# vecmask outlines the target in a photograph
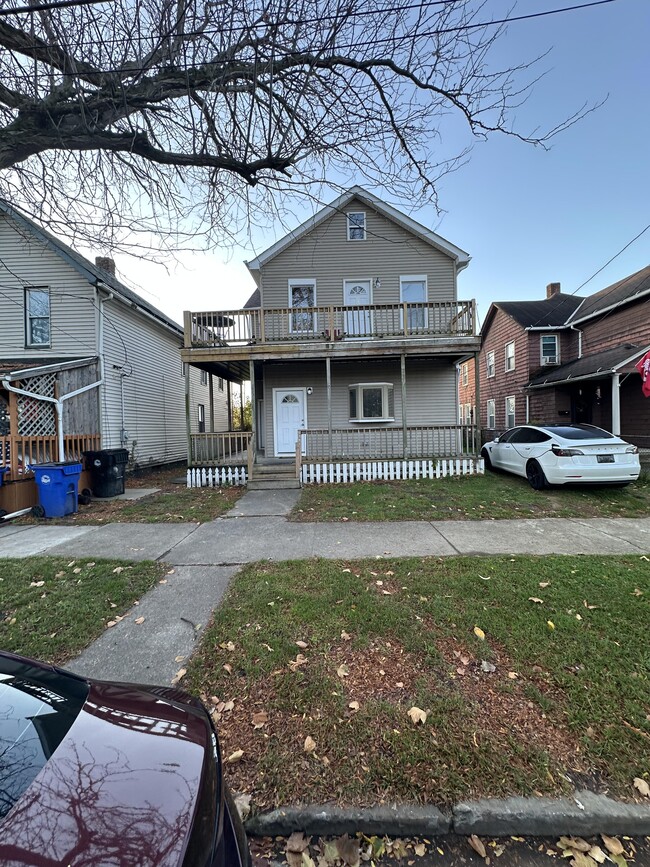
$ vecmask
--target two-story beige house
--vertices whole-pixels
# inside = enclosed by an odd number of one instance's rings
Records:
[[[477,352],[479,341],[475,333],[475,302],[458,300],[457,277],[470,261],[466,252],[359,187],[355,186],[247,264],[258,287],[242,310],[185,313],[184,361],[211,371],[216,364],[240,377],[247,369],[253,408],[253,445],[250,456],[256,478],[267,464],[288,464],[302,481],[344,481],[356,478],[389,478],[457,471],[464,459],[465,472],[478,468],[471,427],[456,424],[457,362]],[[194,464],[207,463],[206,438],[193,436]]]

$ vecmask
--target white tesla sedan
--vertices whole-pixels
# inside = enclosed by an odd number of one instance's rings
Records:
[[[481,452],[487,469],[502,470],[526,477],[533,489],[542,490],[548,485],[575,483],[624,485],[639,478],[640,465],[637,447],[606,431],[595,426],[583,424],[552,424],[548,425],[525,425],[512,428],[484,445]]]

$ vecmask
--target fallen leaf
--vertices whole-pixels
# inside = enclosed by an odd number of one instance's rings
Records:
[[[550,582],[539,582],[539,587],[543,589],[549,586],[550,584]]]
[[[588,604],[586,598],[583,602],[584,607],[589,610],[593,610],[599,608],[600,606]]]
[[[356,839],[350,839],[347,834],[337,839],[336,846],[339,857],[348,867],[356,867],[360,862],[359,841]]]
[[[57,578],[59,578],[65,576],[66,573],[64,571],[60,571],[56,573],[54,577]],[[114,569],[113,571],[115,571]],[[640,594],[640,591],[639,592]]]
[[[641,778],[635,777],[633,783],[634,787],[645,797],[650,797],[650,787],[647,781]]]
[[[589,851],[591,845],[582,838],[576,838],[561,836],[558,841],[558,847],[564,850],[569,849],[585,853]]]
[[[228,673],[231,674],[232,672],[232,666],[229,664],[225,664],[221,667]]]
[[[407,712],[413,724],[425,723],[429,712],[424,711],[416,706],[412,706]]]
[[[287,852],[294,852],[301,853],[307,849],[310,840],[301,832],[294,831],[287,840],[286,849]]]
[[[491,576],[484,576],[480,574],[477,576],[484,581],[491,580]]]
[[[610,854],[617,855],[622,855],[625,851],[624,847],[618,839],[618,838],[609,836],[601,833],[601,837],[606,848]]]
[[[476,626],[474,628],[474,633],[480,641],[485,639],[485,633],[480,627]]]
[[[573,859],[569,862],[570,867],[597,867],[597,862],[592,859],[588,854],[579,851],[574,853]]]
[[[32,582],[30,583],[30,587],[41,587],[46,583],[42,580],[40,581]]]
[[[299,667],[307,663],[307,658],[302,654],[298,654],[295,660],[291,661],[287,664],[291,671],[296,671],[298,667]]]
[[[471,847],[483,858],[487,858],[487,853],[485,847],[483,843],[478,836],[473,834],[469,837],[468,841]]]
[[[172,679],[171,684],[175,685],[180,682],[180,680],[184,677],[187,672],[187,668],[181,668]]]
[[[344,663],[339,666],[337,670],[337,677],[342,678],[349,676],[349,666]]]
[[[541,598],[535,597],[529,597],[528,601],[530,601],[537,604],[543,604],[543,600]]]
[[[643,591],[637,588],[635,588],[632,595],[638,597],[643,595]],[[57,577],[59,576],[54,576]]]
[[[341,631],[341,639],[345,641],[350,641],[352,637],[350,634],[345,631]]]
[[[424,843],[420,843],[415,845],[414,850],[415,854],[420,857],[423,857],[426,853],[426,847]]]
[[[360,705],[358,701],[351,701],[348,706],[351,710],[355,711],[359,711]]]
[[[592,846],[587,854],[595,861],[598,863],[604,863],[607,858],[606,854],[598,845]]]
[[[351,573],[352,570],[349,568],[345,568],[341,571],[344,573]]]
[[[140,616],[134,620],[134,623],[139,625],[143,623],[145,621],[145,617],[144,616]]]
[[[481,666],[481,671],[488,673],[492,673],[496,671],[496,666],[488,661],[482,659]]]
[[[73,569],[73,573],[75,574],[79,574],[82,571],[80,567],[76,567]]]
[[[233,710],[235,705],[235,701],[231,699],[224,703],[223,708],[224,711],[229,712]]]
[[[466,671],[466,670],[464,667],[460,666],[456,668],[456,670],[457,674],[461,676],[465,675]]]
[[[294,643],[301,649],[305,649],[308,647],[308,643],[302,640],[298,640]]]
[[[186,657],[182,655],[178,655],[180,656],[175,657],[175,662],[179,663],[184,661]]]
[[[555,630],[555,626],[553,622],[549,620],[547,622],[547,626],[551,631]]]
[[[308,735],[305,739],[304,743],[303,748],[306,753],[311,754],[316,748],[316,744],[313,738]]]
[[[106,628],[111,628],[117,625],[117,621],[113,620],[112,620],[108,622],[107,621]]]
[[[228,756],[227,761],[229,763],[236,763],[240,761],[244,754],[243,749],[238,749]]]
[[[260,711],[253,714],[252,719],[252,723],[255,729],[262,728],[268,721],[268,713],[264,711]]]
[[[509,679],[513,680],[517,678],[518,676],[517,672],[511,671],[507,675]]]
[[[251,809],[251,794],[239,793],[234,798],[234,802],[240,817],[242,821],[245,821],[249,816]]]

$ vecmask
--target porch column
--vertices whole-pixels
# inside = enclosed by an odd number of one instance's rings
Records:
[[[403,451],[403,458],[406,459],[408,455],[408,440],[407,421],[406,398],[406,381],[405,354],[401,354],[400,359],[401,385],[402,417],[402,429]]]
[[[620,376],[617,372],[612,375],[612,393],[611,397],[612,425],[612,433],[617,436],[621,436],[620,409]]]
[[[186,421],[187,458],[188,468],[193,465],[192,443],[191,436],[191,418],[190,395],[190,364],[186,362],[184,366],[185,368],[185,399]]]
[[[255,386],[255,367],[254,362],[251,358],[249,362],[250,389],[251,411],[251,444],[250,446],[252,454],[255,455],[256,451],[256,431],[257,427],[256,420],[257,409],[256,405]],[[242,423],[243,421],[243,390],[242,392]]]
[[[210,414],[210,432],[215,432],[215,425],[214,402],[214,378],[212,373],[208,373],[209,392]]]
[[[333,443],[332,440],[332,399],[331,370],[331,360],[328,355],[325,360],[326,368],[326,383],[327,401],[328,423],[328,453],[330,461],[332,458]]]
[[[474,452],[479,455],[481,447],[481,415],[480,392],[480,380],[479,357],[478,351],[474,355],[475,365],[475,408],[474,419],[475,433]]]
[[[233,428],[232,411],[232,391],[230,378],[226,380],[227,386],[227,429],[231,432]]]

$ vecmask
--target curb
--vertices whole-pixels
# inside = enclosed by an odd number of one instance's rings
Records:
[[[320,805],[281,808],[251,816],[246,823],[247,833],[253,836],[288,836],[295,831],[301,831],[308,835],[330,836],[360,832],[370,835],[405,836],[437,836],[451,834],[466,836],[473,834],[495,837],[515,835],[530,836],[582,835],[587,836],[603,833],[614,835],[641,836],[650,835],[650,806],[619,802],[588,791],[577,791],[573,798],[556,799],[515,797],[461,802],[445,813],[432,806],[399,805],[349,809]]]

